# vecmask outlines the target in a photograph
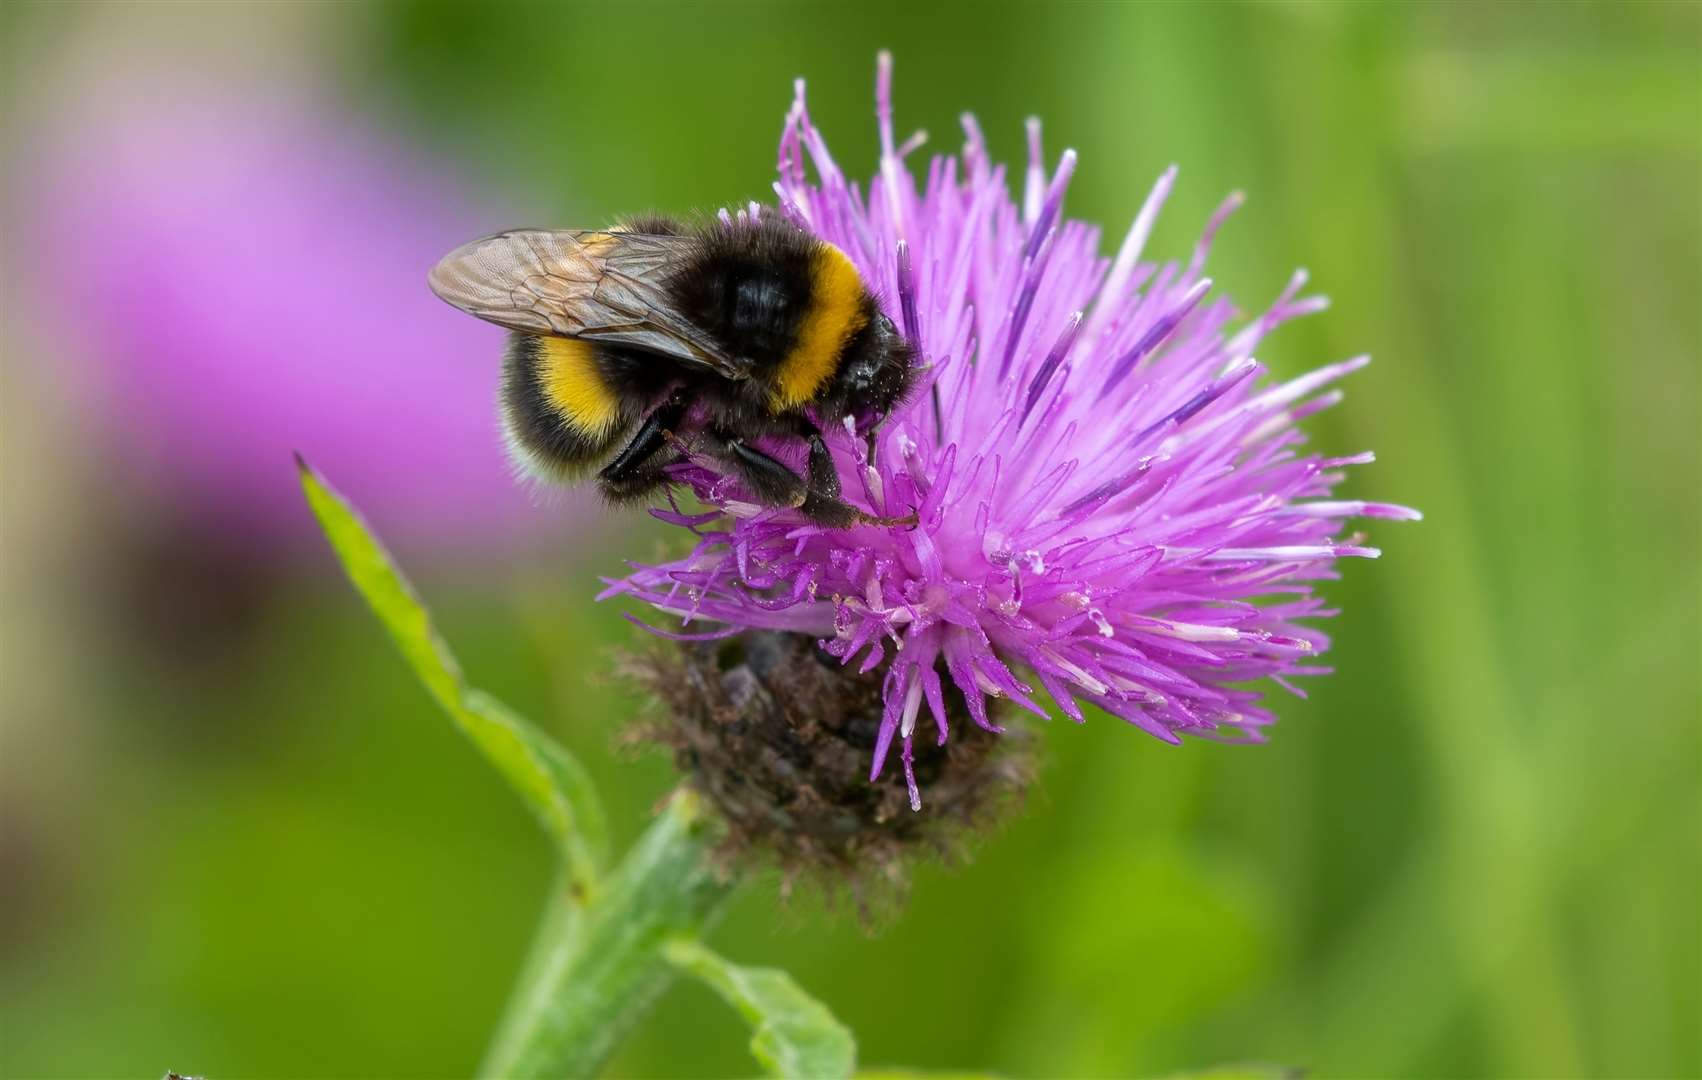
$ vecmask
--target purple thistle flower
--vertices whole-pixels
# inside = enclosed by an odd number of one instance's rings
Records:
[[[821,528],[790,510],[758,506],[733,480],[699,458],[673,468],[709,511],[653,510],[698,537],[686,558],[634,570],[602,595],[630,594],[681,620],[682,637],[720,637],[758,627],[814,635],[827,653],[866,672],[886,663],[883,716],[869,776],[877,779],[897,741],[913,809],[921,807],[912,758],[919,729],[946,743],[947,692],[961,693],[975,725],[998,732],[987,701],[1001,698],[1044,718],[1052,707],[1080,723],[1088,702],[1172,744],[1187,734],[1254,742],[1275,718],[1251,683],[1267,678],[1302,697],[1289,678],[1328,672],[1314,663],[1329,639],[1306,621],[1330,615],[1312,584],[1335,578],[1337,558],[1378,556],[1342,527],[1347,517],[1419,518],[1404,506],[1329,499],[1344,466],[1372,461],[1371,453],[1331,458],[1303,451],[1299,421],[1341,400],[1329,384],[1369,362],[1358,356],[1283,383],[1269,383],[1252,350],[1281,322],[1325,308],[1325,298],[1299,296],[1307,276],[1298,271],[1266,313],[1237,327],[1234,307],[1201,275],[1213,235],[1241,198],[1234,194],[1216,211],[1186,264],[1142,262],[1143,248],[1177,171],[1163,173],[1112,260],[1099,256],[1099,229],[1060,214],[1076,156],[1067,150],[1047,177],[1038,122],[1032,122],[1021,204],[1009,198],[1005,167],[991,162],[975,120],[966,115],[963,153],[932,158],[920,186],[905,161],[921,139],[895,144],[891,116],[891,61],[883,53],[876,78],[881,164],[866,190],[844,176],[809,118],[801,80],[779,144],[778,212],[847,253],[923,357],[918,391],[883,424],[872,464],[858,437],[838,432],[833,447],[847,497],[879,515],[918,514],[916,527]]]

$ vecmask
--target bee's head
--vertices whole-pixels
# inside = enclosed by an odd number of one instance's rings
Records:
[[[915,382],[915,348],[900,335],[891,319],[877,309],[865,327],[848,345],[836,375],[833,396],[842,413],[856,417],[860,423],[890,414],[906,397]]]

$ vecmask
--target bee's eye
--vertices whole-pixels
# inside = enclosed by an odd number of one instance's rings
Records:
[[[888,335],[896,335],[896,327],[892,320],[883,312],[878,314],[878,325],[880,330]]]

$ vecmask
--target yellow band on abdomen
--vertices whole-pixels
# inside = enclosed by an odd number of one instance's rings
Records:
[[[796,344],[779,365],[771,397],[771,406],[777,413],[809,402],[832,375],[848,342],[868,321],[863,307],[864,287],[860,276],[849,258],[836,247],[822,243],[811,264],[811,291],[809,308],[800,326]]]
[[[605,435],[618,423],[620,415],[618,399],[610,392],[598,368],[591,345],[581,340],[553,336],[540,339],[540,357],[539,384],[546,399],[563,420],[584,434],[593,438]]]

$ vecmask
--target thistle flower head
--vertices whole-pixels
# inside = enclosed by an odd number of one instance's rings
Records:
[[[1069,150],[1048,168],[1034,121],[1019,202],[968,115],[961,154],[932,158],[919,178],[907,163],[922,139],[894,139],[888,58],[882,55],[877,81],[880,170],[864,187],[844,176],[809,117],[801,81],[780,142],[777,211],[751,206],[740,214],[778,212],[846,252],[922,358],[918,391],[879,428],[873,461],[853,431],[835,432],[833,448],[846,497],[879,516],[916,515],[916,525],[821,528],[791,510],[762,507],[711,462],[694,459],[672,468],[708,510],[653,512],[696,535],[689,555],[660,565],[638,565],[604,593],[637,596],[678,621],[672,636],[724,637],[757,628],[809,635],[838,663],[882,675],[882,717],[870,750],[869,779],[878,779],[896,750],[912,808],[920,808],[916,740],[947,743],[957,712],[981,730],[999,731],[990,701],[1080,721],[1090,704],[1172,744],[1185,734],[1253,742],[1274,719],[1257,684],[1264,679],[1299,694],[1291,678],[1325,673],[1315,662],[1329,641],[1310,621],[1329,615],[1313,584],[1335,578],[1337,559],[1379,554],[1343,531],[1346,518],[1418,516],[1396,505],[1330,499],[1344,466],[1371,461],[1370,453],[1328,458],[1306,450],[1298,422],[1341,399],[1331,384],[1369,361],[1352,358],[1285,382],[1269,380],[1254,350],[1277,325],[1326,306],[1323,297],[1303,297],[1301,271],[1262,314],[1246,322],[1203,274],[1211,239],[1240,196],[1224,202],[1185,262],[1144,262],[1144,246],[1177,173],[1161,175],[1113,258],[1101,257],[1099,229],[1061,213],[1077,158]]]
[[[775,861],[787,889],[798,880],[823,886],[829,898],[846,888],[868,924],[874,911],[900,898],[908,885],[907,857],[927,852],[952,860],[967,852],[967,839],[995,824],[1021,794],[1032,768],[1029,739],[999,738],[970,724],[959,701],[947,700],[951,722],[968,725],[949,744],[918,746],[911,769],[929,791],[930,815],[908,814],[906,782],[891,774],[870,783],[867,761],[883,726],[882,678],[845,667],[802,634],[757,630],[718,641],[683,642],[677,650],[649,650],[626,658],[625,671],[664,708],[632,733],[636,740],[666,746],[689,783],[716,808],[728,827],[722,855],[731,863]]]

